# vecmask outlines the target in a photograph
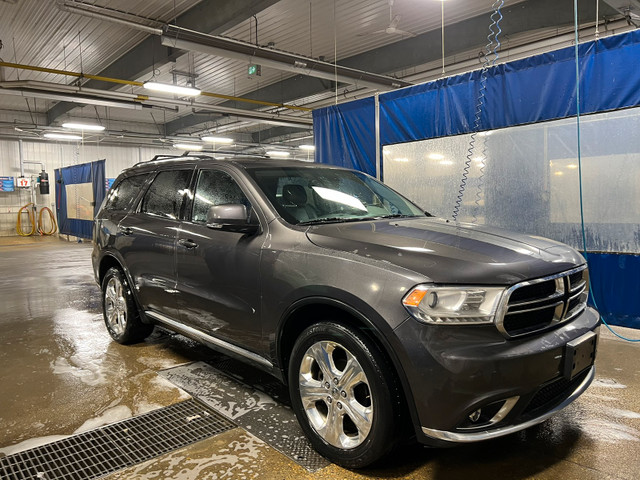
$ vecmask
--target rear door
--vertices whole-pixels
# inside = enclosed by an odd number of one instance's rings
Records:
[[[176,238],[193,168],[175,168],[158,172],[141,200],[137,209],[122,220],[119,226],[119,249],[130,272],[137,298],[143,310],[150,310],[175,318],[179,318],[176,299],[176,271],[175,266]]]
[[[262,231],[253,235],[209,229],[206,225],[207,212],[212,205],[235,204],[244,204],[247,208],[248,215],[258,215],[262,224],[266,224],[252,201],[248,189],[240,185],[243,180],[229,169],[214,168],[201,170],[196,180],[193,200],[181,226],[177,240],[178,305],[182,315],[182,322],[205,333],[221,338],[254,351],[259,351],[261,340],[259,270],[261,248],[266,235]]]

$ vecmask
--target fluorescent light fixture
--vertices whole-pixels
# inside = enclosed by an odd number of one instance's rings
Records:
[[[444,155],[437,153],[432,153],[428,155],[428,158],[434,160],[440,160],[444,159]]]
[[[226,137],[209,136],[208,136],[201,137],[201,140],[210,143],[228,144],[232,144],[234,141],[234,139]]]
[[[570,169],[577,169],[578,167],[578,165],[574,164],[571,164],[567,165],[567,168]]]
[[[144,88],[156,91],[168,93],[172,93],[180,95],[189,96],[196,96],[201,94],[201,90],[193,87],[179,86],[178,85],[161,83],[157,82],[148,81],[143,84]]]
[[[405,157],[400,157],[402,158],[394,158],[393,160],[397,162],[402,162],[404,163],[409,162],[409,159]]]
[[[82,140],[82,137],[77,135],[68,134],[60,133],[45,133],[44,136],[46,138],[60,140]]]
[[[486,161],[486,159],[485,158],[481,156],[476,156],[478,157],[474,157],[473,160],[474,161],[478,163],[482,163]]]
[[[290,156],[290,152],[286,151],[281,151],[274,150],[270,151],[268,151],[265,153],[269,156],[278,157],[288,157]]]
[[[64,122],[61,127],[73,130],[90,131],[104,131],[105,127],[101,125],[95,124],[89,124],[70,122]]]
[[[449,165],[453,165],[454,162],[450,160],[442,160],[438,163],[441,165],[445,165],[447,166]]]
[[[554,175],[558,176],[562,176],[564,174],[563,171],[557,171],[553,173],[555,174]]]
[[[299,148],[300,150],[311,151],[315,151],[315,147],[314,145],[310,145],[304,144],[305,145],[300,145]]]
[[[199,144],[178,143],[177,143],[172,145],[174,146],[173,147],[177,149],[191,151],[199,151],[203,149],[203,146]]]

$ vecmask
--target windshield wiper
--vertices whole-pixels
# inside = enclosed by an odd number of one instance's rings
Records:
[[[373,217],[375,219],[382,219],[401,218],[412,218],[417,217],[417,215],[397,214],[388,214],[390,215],[386,215]]]
[[[324,218],[306,221],[304,222],[300,222],[296,225],[308,225],[328,223],[335,223],[350,222],[372,220],[374,217],[357,217],[353,218],[337,217],[327,217],[329,218]]]

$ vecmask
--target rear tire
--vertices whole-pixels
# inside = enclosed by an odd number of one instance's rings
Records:
[[[328,321],[309,326],[296,341],[290,358],[288,376],[291,401],[300,425],[316,450],[331,461],[346,468],[362,468],[382,458],[393,448],[397,439],[397,425],[395,411],[399,395],[395,378],[385,357],[367,337],[353,328],[337,323]]]
[[[117,342],[121,344],[128,344],[140,342],[149,336],[153,330],[155,326],[142,323],[138,310],[126,277],[120,269],[112,267],[106,273],[102,281],[102,291],[103,317],[110,336]]]

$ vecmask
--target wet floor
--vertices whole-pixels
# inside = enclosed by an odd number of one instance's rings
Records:
[[[89,244],[70,243],[54,239],[0,239],[0,456],[185,400],[190,395],[168,380],[172,376],[159,373],[175,366],[210,361],[218,355],[182,337],[158,332],[143,344],[125,347],[111,341],[102,323],[98,289],[92,278]],[[353,473],[331,465],[312,473],[290,460],[249,431],[239,427],[190,446],[111,475],[109,479],[208,479],[221,478],[302,479],[364,478],[415,479],[483,478],[590,479],[636,479],[640,477],[640,372],[637,361],[639,345],[628,344],[603,331],[599,347],[596,381],[578,401],[544,424],[505,438],[453,449],[426,449],[416,445],[405,445],[376,468]],[[248,386],[264,397],[259,384]],[[624,330],[631,336],[640,337],[639,331]]]

